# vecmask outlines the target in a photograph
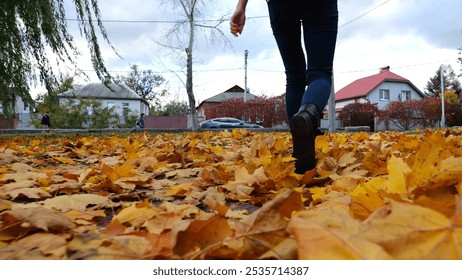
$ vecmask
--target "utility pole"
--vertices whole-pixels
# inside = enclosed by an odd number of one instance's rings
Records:
[[[442,112],[441,122],[441,126],[442,128],[446,127],[445,118],[445,101],[444,82],[443,65],[441,65],[440,68],[441,87]]]
[[[245,58],[245,74],[244,83],[245,81],[244,88],[245,86],[244,91],[244,102],[247,102],[247,62],[248,54],[248,50],[245,50],[244,56]]]
[[[334,81],[334,77],[332,73],[332,75],[331,92],[329,97],[328,106],[328,126],[329,132],[333,132],[336,130],[335,123],[335,98]]]

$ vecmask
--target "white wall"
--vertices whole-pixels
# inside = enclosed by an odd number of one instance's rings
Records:
[[[18,117],[18,123],[16,129],[31,129],[35,128],[30,123],[31,115],[31,111],[32,109],[30,105],[25,106],[25,102],[19,97],[17,97],[16,100],[15,108],[14,110]],[[0,113],[3,113],[3,109],[1,104],[0,107]]]
[[[410,85],[406,83],[390,82],[385,82],[380,85],[373,91],[369,95],[368,97],[371,104],[377,104],[378,109],[381,110],[385,109],[388,103],[395,101],[399,101],[399,97],[403,91],[411,91],[411,99],[415,100],[418,99],[423,99]],[[381,89],[385,89],[389,90],[389,100],[380,100],[379,97]],[[404,96],[401,101],[405,101]]]

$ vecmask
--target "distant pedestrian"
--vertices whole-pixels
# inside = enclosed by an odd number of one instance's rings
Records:
[[[144,120],[145,114],[143,113],[141,113],[139,117],[137,119],[135,125],[130,132],[142,131],[144,128]]]
[[[44,129],[49,129],[51,128],[50,117],[48,113],[49,112],[45,112],[43,116],[42,115],[41,123]]]

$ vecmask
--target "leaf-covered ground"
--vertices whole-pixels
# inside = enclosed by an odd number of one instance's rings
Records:
[[[8,137],[0,137],[0,259],[462,259],[462,130],[455,130],[425,131],[412,134],[396,132],[364,133],[329,133],[318,137],[316,143],[318,162],[317,172],[310,172],[302,176],[294,173],[290,134],[283,132],[256,132],[244,130],[171,134],[147,134],[60,137],[51,135]]]

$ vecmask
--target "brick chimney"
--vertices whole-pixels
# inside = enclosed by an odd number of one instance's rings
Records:
[[[386,67],[381,67],[380,69],[380,73],[384,72],[385,71],[389,71],[390,70],[390,66],[384,66]]]

